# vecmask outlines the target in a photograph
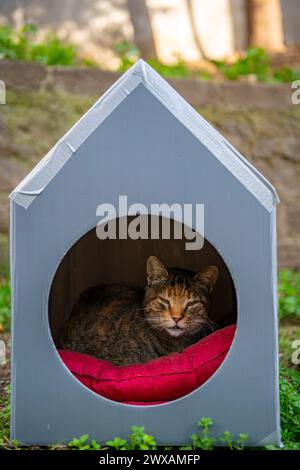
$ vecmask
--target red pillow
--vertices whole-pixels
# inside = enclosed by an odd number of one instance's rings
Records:
[[[231,345],[234,336],[236,325],[231,325],[213,333],[187,348],[180,353],[173,353],[167,356],[152,360],[146,363],[127,366],[115,366],[106,361],[76,352],[64,350],[59,351],[60,356],[65,364],[78,380],[96,393],[112,400],[129,404],[149,405],[170,401],[186,395],[197,388],[209,379],[218,368],[224,359]]]

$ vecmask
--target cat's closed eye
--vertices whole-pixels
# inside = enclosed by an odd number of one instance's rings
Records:
[[[187,310],[189,308],[198,304],[200,305],[200,301],[198,300],[194,300],[196,301],[191,301],[186,304],[185,306],[185,310]]]
[[[169,300],[160,296],[159,295],[159,299],[164,306],[169,307],[170,307],[170,303]]]

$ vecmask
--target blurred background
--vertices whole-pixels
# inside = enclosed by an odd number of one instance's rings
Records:
[[[45,37],[51,28],[59,37],[76,45],[80,54],[107,69],[115,69],[120,64],[116,46],[123,42],[134,45],[138,49],[141,56],[145,58],[157,58],[161,63],[174,64],[179,58],[193,66],[198,66],[204,59],[228,59],[234,57],[238,52],[245,51],[252,45],[260,46],[271,52],[280,52],[287,46],[294,46],[300,43],[300,30],[299,26],[300,4],[299,0],[111,0],[66,0],[62,1],[40,0],[1,0],[0,22],[18,29],[29,23],[36,24],[39,38]]]
[[[278,291],[280,324],[281,402],[284,448],[300,449],[300,372],[293,358],[293,342],[300,339],[300,83],[300,19],[300,0],[11,0],[0,0],[0,104],[0,152],[0,339],[5,340],[9,359],[10,343],[9,215],[9,193],[62,136],[118,77],[141,57],[145,59],[249,160],[275,185],[281,201],[278,207],[278,256],[279,276]],[[0,370],[0,446],[7,445],[9,438],[9,400],[6,393],[10,375],[10,359]],[[2,96],[6,86],[6,104]]]

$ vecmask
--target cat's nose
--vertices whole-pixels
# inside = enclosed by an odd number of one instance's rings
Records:
[[[184,314],[183,312],[179,313],[179,312],[174,313],[176,312],[172,313],[171,314],[172,319],[176,322],[174,323],[177,323],[183,318]]]

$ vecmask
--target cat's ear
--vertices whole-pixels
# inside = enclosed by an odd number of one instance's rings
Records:
[[[167,279],[169,275],[167,270],[163,264],[158,258],[154,256],[150,256],[147,261],[147,275],[148,285],[151,285],[157,282],[163,281]]]
[[[213,265],[212,265],[195,275],[194,280],[205,286],[208,290],[209,294],[210,293],[212,292],[219,275],[219,270],[217,266]]]

